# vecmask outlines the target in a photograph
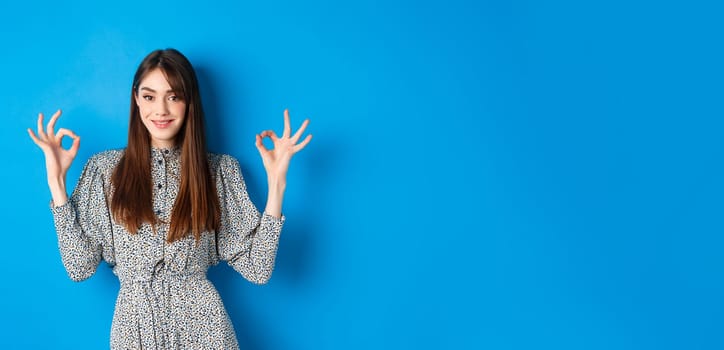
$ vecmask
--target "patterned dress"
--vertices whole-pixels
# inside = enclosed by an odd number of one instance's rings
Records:
[[[193,235],[170,244],[164,242],[170,225],[162,223],[155,234],[149,224],[144,224],[137,234],[130,234],[125,228],[114,221],[110,213],[110,199],[114,191],[110,183],[112,173],[124,150],[110,150],[92,156],[84,167],[76,188],[66,204],[56,207],[51,204],[63,264],[72,280],[81,281],[93,275],[102,258],[109,264],[120,281],[120,289],[116,303],[111,332],[111,349],[239,349],[233,326],[217,291],[206,276],[207,269],[221,260],[225,261],[249,281],[259,284],[267,282],[272,272],[284,217],[279,218],[259,213],[249,198],[237,160],[228,155],[209,154],[209,163],[221,205],[221,225],[218,232],[205,232],[198,245]],[[171,149],[152,148],[153,207],[160,220],[168,223],[180,183],[180,149],[176,147]]]

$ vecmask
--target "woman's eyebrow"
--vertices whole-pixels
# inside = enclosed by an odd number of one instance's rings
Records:
[[[142,87],[141,86],[140,90],[146,90],[153,93],[156,93],[156,91],[148,87],[144,87],[146,86]],[[171,93],[175,92],[171,89],[170,89],[165,92],[169,93]]]

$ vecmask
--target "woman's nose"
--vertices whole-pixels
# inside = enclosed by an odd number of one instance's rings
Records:
[[[155,114],[161,116],[166,115],[170,112],[169,111],[167,104],[165,102],[161,102],[156,105]]]

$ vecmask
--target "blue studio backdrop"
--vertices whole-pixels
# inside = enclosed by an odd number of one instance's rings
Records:
[[[289,108],[294,128],[309,117],[313,142],[292,160],[283,211],[287,217],[273,276],[266,286],[251,285],[223,262],[208,274],[221,293],[243,349],[724,349],[724,245],[723,89],[722,6],[712,1],[390,1],[346,2],[316,1],[145,2],[3,2],[0,6],[0,118],[3,244],[0,253],[0,349],[107,349],[118,282],[105,262],[88,281],[73,283],[62,268],[50,211],[43,156],[27,135],[39,112],[65,111],[58,124],[82,136],[80,151],[68,175],[68,192],[73,189],[84,163],[94,153],[126,145],[131,78],[142,58],[154,48],[176,47],[190,59],[198,73],[207,120],[210,150],[238,157],[255,205],[263,209],[266,192],[265,173],[254,143],[254,133],[267,129],[281,130],[283,110]]]

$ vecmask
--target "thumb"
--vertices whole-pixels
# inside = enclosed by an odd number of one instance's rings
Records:
[[[268,152],[262,141],[262,137],[258,134],[256,136],[256,141],[255,143],[256,147],[262,156],[266,153]]]
[[[79,149],[80,143],[80,136],[76,136],[74,137],[73,138],[73,143],[69,151],[74,158],[76,156]]]

